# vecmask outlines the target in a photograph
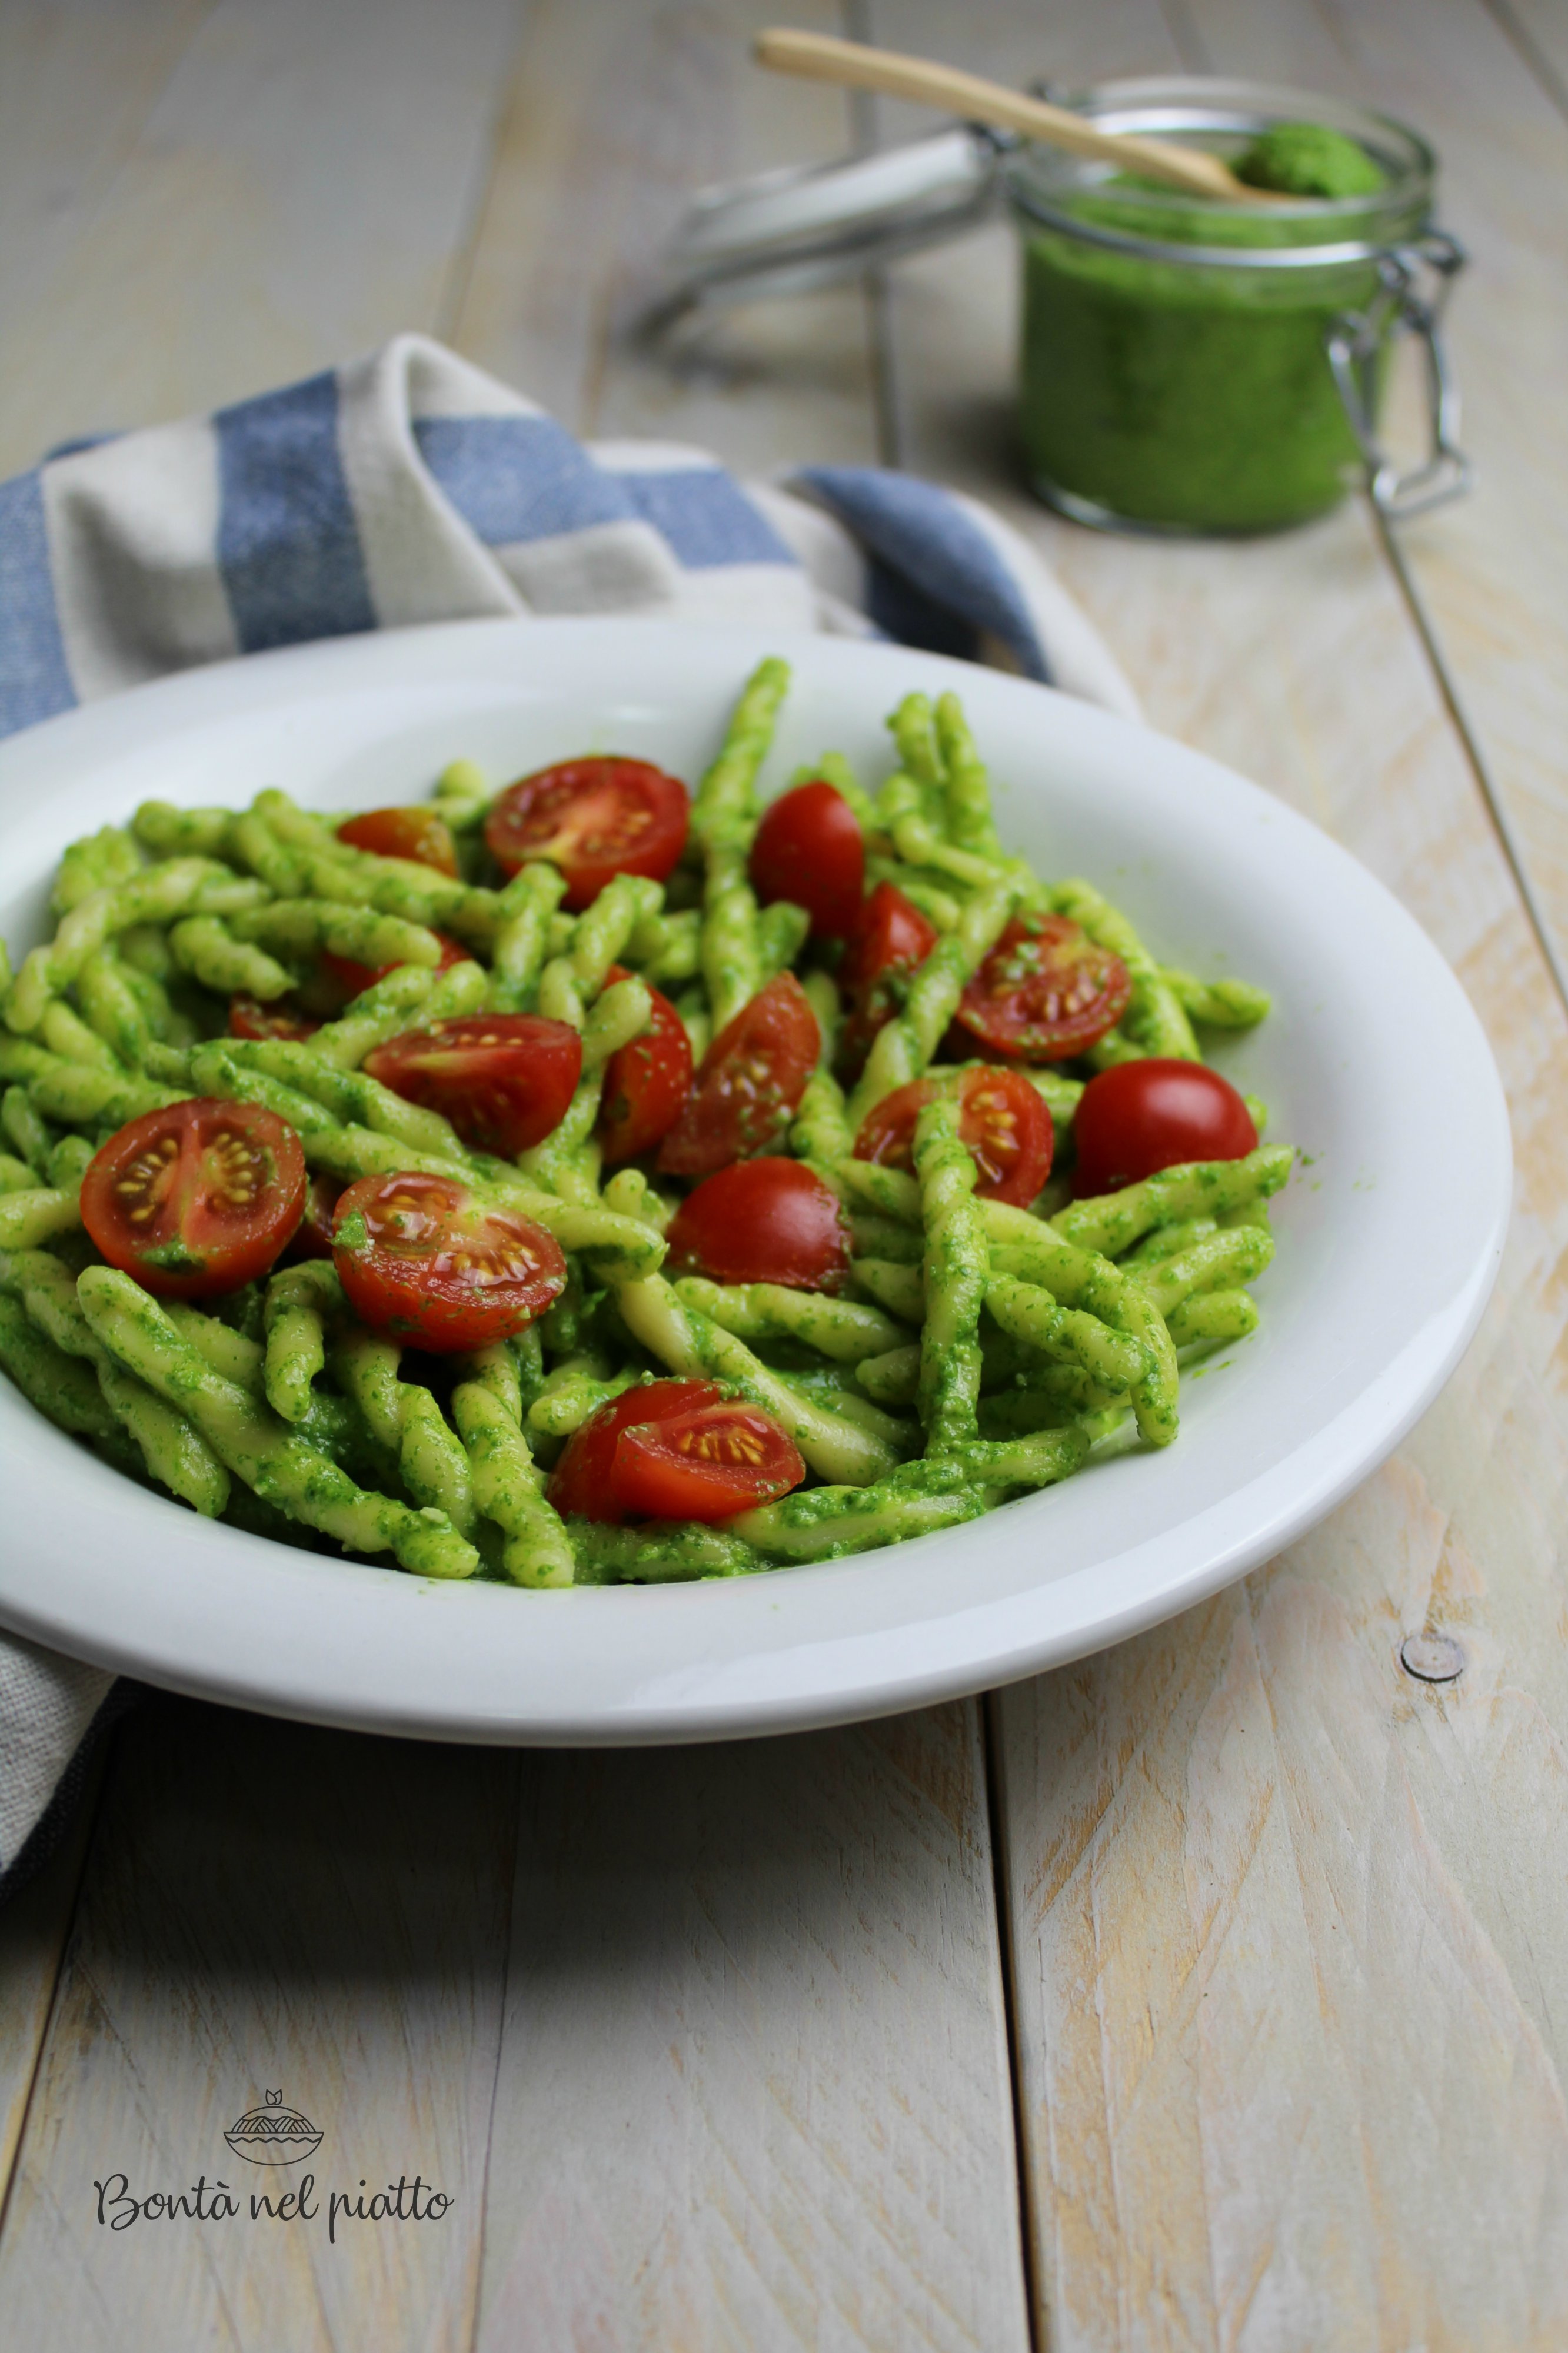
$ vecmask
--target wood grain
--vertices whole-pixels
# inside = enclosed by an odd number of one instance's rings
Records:
[[[1526,871],[1564,987],[1568,988],[1568,794],[1562,747],[1568,733],[1568,678],[1562,654],[1568,626],[1568,447],[1562,429],[1563,385],[1568,379],[1568,228],[1561,195],[1568,171],[1568,122],[1500,22],[1475,0],[1379,0],[1375,8],[1343,8],[1309,0],[1189,0],[1188,17],[1215,70],[1255,74],[1367,99],[1415,124],[1440,156],[1439,216],[1468,248],[1471,264],[1457,286],[1447,331],[1465,404],[1464,435],[1479,464],[1473,495],[1398,532],[1405,565]]]
[[[1555,0],[1486,0],[1490,13],[1512,40],[1540,84],[1563,113],[1568,118],[1568,20]]]
[[[112,185],[181,54],[207,12],[212,0],[16,0],[0,14],[0,215],[6,226],[0,246],[0,318],[15,318],[28,293],[46,285]]]
[[[380,1],[373,12],[341,0],[217,0],[184,44],[165,82],[130,135],[131,109],[111,163],[80,174],[86,195],[0,311],[6,364],[0,473],[31,463],[46,447],[80,433],[113,429],[209,407],[352,356],[403,327],[434,325],[482,187],[497,98],[519,26],[520,0]],[[94,37],[84,7],[75,47],[79,59]],[[33,172],[47,192],[48,156],[38,154]],[[91,92],[98,69],[81,65],[84,90]]]
[[[470,2343],[515,1834],[516,1760],[503,1754],[376,1741],[158,1701],[125,1725],[37,2082],[0,2251],[0,2305],[7,2344],[97,2348],[143,2347],[455,2349]],[[251,2221],[244,2200],[300,2179],[249,2165],[226,2148],[223,2133],[271,2088],[306,2113],[325,2136],[312,2162],[321,2210],[315,2222]],[[96,2184],[122,2171],[132,2197],[224,2179],[243,2201],[236,2220],[99,2223]],[[342,2221],[329,2243],[330,2189],[378,2188],[417,2172],[457,2200],[451,2212],[424,2223]]]
[[[20,2144],[96,1814],[103,1766],[101,1755],[90,1769],[74,1820],[52,1859],[0,1912],[0,2230],[4,2221],[14,2166]]]
[[[783,81],[749,65],[749,38],[768,18],[767,0],[730,0],[722,6],[638,0],[610,9],[539,0],[518,53],[490,188],[453,339],[464,353],[522,387],[581,433],[675,438],[714,448],[742,472],[794,460],[874,458],[865,305],[858,290],[685,316],[654,331],[650,316],[668,290],[659,267],[664,247],[692,192],[708,182],[847,152],[849,114],[842,93]],[[820,29],[838,28],[834,0],[813,0],[795,13]]]
[[[527,1758],[506,2017],[498,2077],[479,2353],[526,2344],[535,2353],[604,2345],[772,2353],[772,2348],[1025,2348],[1012,2116],[976,1709],[972,1703],[849,1732],[681,1752]]]

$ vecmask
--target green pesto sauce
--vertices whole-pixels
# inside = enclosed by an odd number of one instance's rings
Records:
[[[1247,185],[1289,195],[1310,199],[1336,200],[1376,193],[1385,185],[1383,170],[1358,143],[1331,128],[1309,122],[1286,122],[1274,125],[1258,136],[1233,167],[1237,177]]]
[[[1357,476],[1360,458],[1326,359],[1325,337],[1337,317],[1369,301],[1376,283],[1370,265],[1237,269],[1152,260],[1091,244],[1025,216],[1022,424],[1028,468],[1045,495],[1061,491],[1127,521],[1195,532],[1258,532],[1297,523],[1334,505]],[[1120,181],[1071,200],[1077,219],[1163,243],[1262,248],[1359,240],[1363,224],[1205,204],[1189,206],[1152,189],[1145,206],[1133,182]],[[1384,176],[1356,144],[1316,125],[1279,125],[1243,158],[1258,185],[1277,185],[1292,195],[1339,197],[1374,193]]]

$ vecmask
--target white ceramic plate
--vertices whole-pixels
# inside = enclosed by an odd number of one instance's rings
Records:
[[[686,1740],[837,1722],[981,1688],[1089,1652],[1185,1608],[1271,1554],[1322,1515],[1391,1451],[1453,1369],[1490,1291],[1507,1223],[1511,1157],[1501,1089],[1476,1018],[1436,950],[1387,892],[1325,835],[1228,770],[1151,733],[1010,677],[875,644],[648,624],[494,622],[345,639],[189,673],[64,716],[0,747],[0,930],[16,954],[47,934],[47,881],[63,844],[150,797],[239,803],[273,783],[318,806],[370,806],[423,795],[448,758],[468,754],[502,779],[584,749],[624,749],[696,777],[747,670],[764,650],[787,653],[796,675],[766,783],[831,745],[879,777],[889,764],[882,716],[907,689],[957,687],[995,777],[1002,834],[1047,873],[1083,872],[1129,909],[1164,959],[1211,976],[1233,969],[1275,992],[1274,1017],[1225,1058],[1230,1075],[1272,1105],[1271,1131],[1310,1156],[1277,1207],[1278,1260],[1260,1285],[1261,1331],[1183,1389],[1181,1438],[1162,1453],[1131,1453],[965,1526],[846,1562],[706,1585],[548,1593],[423,1582],[391,1569],[335,1563],[205,1522],[99,1464],[0,1381],[0,1619],[16,1630],[162,1684],[314,1720],[422,1735],[540,1743]]]

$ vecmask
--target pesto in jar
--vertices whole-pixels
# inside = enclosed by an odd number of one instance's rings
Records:
[[[1087,520],[1120,521],[1178,532],[1248,533],[1288,527],[1332,507],[1360,475],[1359,453],[1327,360],[1326,337],[1342,314],[1365,309],[1378,288],[1374,263],[1360,259],[1316,265],[1294,258],[1302,249],[1381,243],[1389,231],[1386,178],[1363,148],[1312,123],[1275,124],[1239,162],[1241,175],[1280,186],[1293,200],[1269,208],[1190,198],[1151,184],[1104,180],[1035,201],[1026,176],[1013,185],[1024,243],[1022,432],[1028,470],[1042,496]],[[1279,255],[1279,263],[1187,260],[1151,250],[1183,246]]]

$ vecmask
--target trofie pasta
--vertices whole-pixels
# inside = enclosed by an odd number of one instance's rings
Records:
[[[1075,1472],[1116,1433],[1158,1449],[1176,1439],[1182,1357],[1245,1338],[1258,1320],[1249,1289],[1273,1256],[1267,1203],[1289,1176],[1292,1150],[1259,1141],[1266,1114],[1206,1064],[1199,1039],[1262,1019],[1261,991],[1168,968],[1089,881],[1043,879],[999,842],[986,774],[955,697],[908,696],[890,718],[893,771],[876,788],[828,752],[762,816],[756,789],[789,675],[775,659],[756,670],[695,794],[646,762],[585,755],[495,792],[468,761],[447,768],[428,805],[335,821],[268,790],[244,811],[152,803],[66,851],[54,886],[55,936],[12,970],[0,947],[0,1365],[37,1409],[105,1460],[198,1513],[276,1539],[457,1579],[479,1575],[531,1587],[725,1577],[887,1546],[970,1519]]]

